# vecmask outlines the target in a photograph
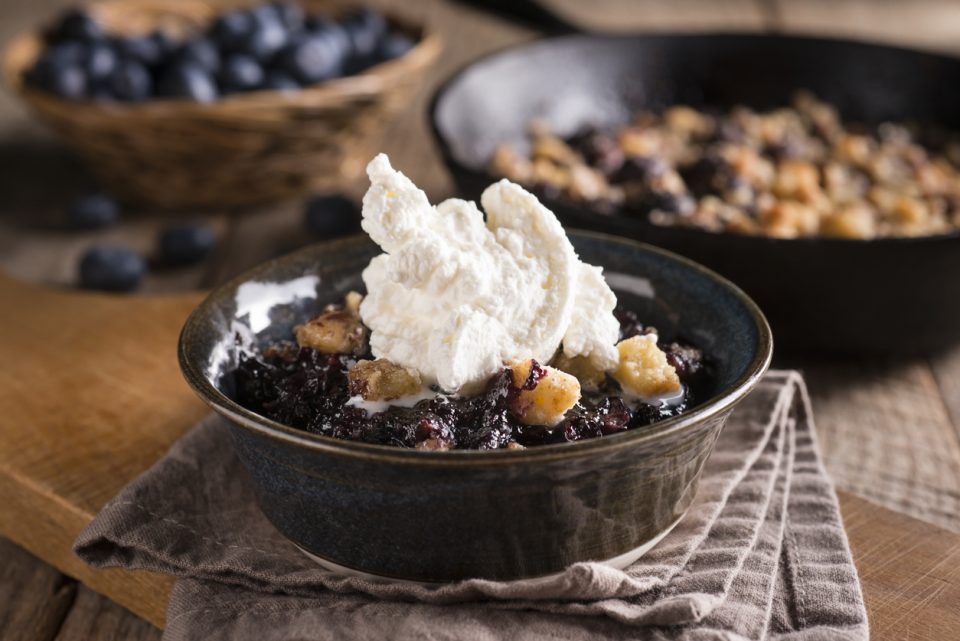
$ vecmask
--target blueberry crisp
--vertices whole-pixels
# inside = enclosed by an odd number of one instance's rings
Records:
[[[366,168],[372,184],[363,199],[362,228],[382,250],[361,273],[367,294],[352,293],[294,329],[294,336],[257,354],[242,354],[234,377],[239,403],[281,423],[335,438],[431,450],[516,448],[607,436],[679,414],[690,405],[704,371],[703,352],[685,342],[665,342],[632,311],[621,308],[600,267],[582,262],[554,214],[520,186],[504,180],[487,187],[481,198],[483,213],[474,202],[451,199],[435,205],[381,153]]]
[[[645,426],[684,412],[695,400],[706,372],[702,350],[685,343],[671,342],[658,349],[655,328],[642,325],[634,312],[618,309],[620,352],[628,355],[611,375],[591,369],[586,360],[558,355],[547,365],[532,359],[503,366],[474,396],[449,395],[424,387],[416,373],[370,354],[368,332],[358,314],[361,295],[351,292],[342,304],[328,305],[321,314],[296,328],[294,341],[277,343],[257,354],[243,352],[234,374],[238,403],[273,420],[317,434],[355,441],[428,450],[519,448],[602,437]],[[648,401],[638,397],[645,391]]]

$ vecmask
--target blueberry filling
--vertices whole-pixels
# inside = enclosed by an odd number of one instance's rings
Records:
[[[535,360],[523,384],[517,385],[508,366],[492,377],[480,393],[470,396],[450,396],[439,393],[410,407],[392,406],[372,413],[351,403],[347,372],[359,360],[373,358],[366,347],[362,354],[328,354],[284,340],[258,353],[241,351],[237,368],[231,373],[238,403],[267,418],[308,432],[336,438],[391,446],[425,449],[482,449],[518,448],[599,438],[646,426],[683,413],[698,399],[709,375],[702,350],[683,342],[666,342],[663,349],[683,384],[683,396],[668,402],[645,402],[624,397],[618,383],[609,377],[595,390],[587,391],[556,426],[522,424],[516,417],[515,408],[520,392],[534,390],[547,373]],[[657,331],[640,323],[635,312],[619,309],[615,312],[621,324],[621,339]]]

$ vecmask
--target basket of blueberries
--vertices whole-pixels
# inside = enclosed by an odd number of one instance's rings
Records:
[[[84,158],[91,171],[118,197],[158,207],[235,207],[272,201],[315,191],[358,175],[373,152],[388,117],[411,100],[425,71],[440,53],[439,38],[421,26],[361,5],[300,0],[253,4],[188,0],[113,0],[68,11],[42,29],[16,38],[3,56],[7,83]]]

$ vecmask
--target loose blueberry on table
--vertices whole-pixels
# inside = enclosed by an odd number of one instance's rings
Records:
[[[106,194],[94,193],[79,197],[68,206],[66,213],[67,222],[70,227],[84,230],[97,229],[109,226],[117,222],[119,215],[119,208],[116,202]]]
[[[306,14],[296,2],[277,2],[222,14],[205,30],[178,41],[162,31],[127,37],[109,33],[94,17],[78,9],[70,10],[44,36],[46,48],[24,75],[27,85],[71,101],[140,102],[155,99],[182,99],[206,103],[232,93],[266,90],[290,91],[359,72],[375,64],[405,55],[416,44],[408,35],[390,27],[382,14],[369,8],[359,9],[338,19]]]
[[[351,291],[342,303],[328,305],[322,313],[295,328],[295,340],[272,344],[261,352],[243,351],[233,375],[238,403],[272,420],[310,432],[341,439],[425,450],[472,449],[513,449],[603,437],[642,427],[685,412],[696,400],[707,373],[702,350],[683,342],[668,342],[662,350],[656,343],[656,328],[643,325],[633,311],[618,309],[620,366],[610,374],[593,370],[586,358],[567,358],[561,352],[547,365],[532,359],[507,364],[475,395],[449,395],[424,387],[416,374],[387,360],[373,358],[367,342],[369,332],[359,317],[360,294]]]
[[[211,229],[203,225],[189,224],[169,226],[162,230],[158,237],[158,251],[160,262],[168,266],[182,266],[194,264],[201,261],[209,255],[216,245],[216,239]]]
[[[129,249],[118,246],[99,246],[90,249],[81,258],[78,269],[79,283],[81,288],[111,292],[129,292],[138,288],[147,270],[145,261],[141,256]]]

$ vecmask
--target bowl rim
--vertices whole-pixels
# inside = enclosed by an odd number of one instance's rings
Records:
[[[525,50],[556,43],[586,40],[622,41],[631,40],[685,40],[725,38],[760,41],[780,41],[812,44],[823,43],[853,45],[899,53],[924,56],[944,61],[960,63],[960,55],[951,55],[938,51],[914,48],[866,39],[824,36],[810,33],[776,34],[759,32],[710,30],[712,31],[640,31],[632,33],[579,33],[551,36],[510,44],[473,59],[457,68],[436,87],[428,102],[427,111],[430,132],[449,171],[463,173],[488,182],[494,182],[499,177],[464,164],[454,155],[450,144],[440,128],[437,114],[441,101],[467,72],[492,60]],[[619,220],[628,221],[623,224],[638,231],[653,227],[659,230],[672,230],[695,237],[725,239],[732,237],[756,244],[764,243],[779,248],[787,246],[815,246],[819,245],[844,246],[875,244],[888,245],[907,245],[960,240],[960,229],[943,233],[917,236],[886,236],[869,239],[819,237],[781,238],[762,235],[744,235],[727,232],[713,232],[697,228],[658,226],[646,220],[614,215]],[[551,205],[561,203],[582,215],[606,219],[611,218],[576,203],[554,199],[546,201]]]
[[[256,435],[325,454],[403,465],[450,467],[554,461],[594,455],[660,440],[682,431],[695,428],[734,407],[754,388],[769,367],[773,351],[773,337],[769,326],[759,307],[736,285],[696,262],[662,249],[634,241],[589,231],[567,230],[570,236],[623,245],[632,250],[651,254],[696,272],[726,290],[746,311],[756,332],[755,354],[741,375],[725,389],[685,413],[656,423],[642,430],[629,430],[619,434],[569,443],[550,444],[522,449],[428,451],[352,441],[315,434],[274,421],[243,407],[216,388],[202,371],[202,365],[189,359],[189,346],[195,342],[206,312],[214,307],[220,298],[275,267],[296,257],[316,252],[329,253],[369,244],[370,240],[364,233],[342,239],[314,244],[255,266],[213,290],[189,315],[180,333],[177,350],[181,371],[189,386],[215,411],[240,427]]]

